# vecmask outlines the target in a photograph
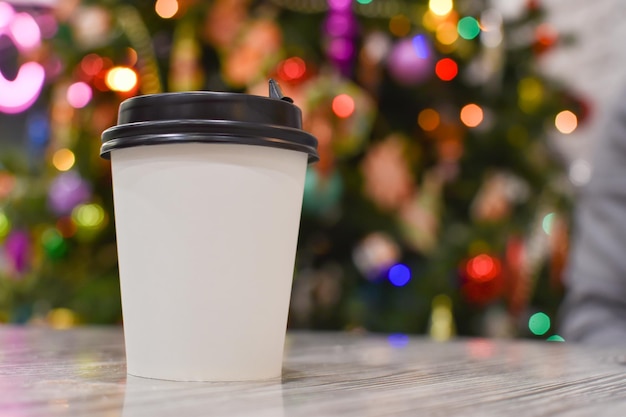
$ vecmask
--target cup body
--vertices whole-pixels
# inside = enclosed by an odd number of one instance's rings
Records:
[[[128,373],[135,376],[181,381],[219,381],[269,379],[281,375],[283,349],[307,162],[307,153],[271,147],[218,143],[175,143],[117,149],[111,152],[115,216]]]

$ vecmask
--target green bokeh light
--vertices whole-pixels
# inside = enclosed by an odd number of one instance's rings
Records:
[[[561,336],[556,334],[551,336],[546,339],[549,342],[565,342],[565,339]]]
[[[57,230],[52,228],[47,230],[42,234],[41,239],[42,245],[45,251],[51,259],[58,259],[62,257],[66,254],[67,250],[67,246],[64,239],[61,234]]]
[[[474,18],[468,16],[460,19],[457,25],[457,30],[460,36],[465,39],[470,40],[476,38],[480,32],[480,26],[478,21]]]
[[[539,312],[532,315],[529,320],[528,325],[531,332],[536,335],[543,335],[549,330],[551,325],[550,319],[545,313]]]
[[[543,219],[542,223],[542,227],[545,233],[549,235],[551,232],[555,217],[555,213],[551,213],[547,214]]]
[[[357,0],[358,3],[363,4],[369,4],[373,1],[371,0]]]
[[[11,227],[8,217],[2,212],[0,210],[0,238],[7,236],[10,231]]]

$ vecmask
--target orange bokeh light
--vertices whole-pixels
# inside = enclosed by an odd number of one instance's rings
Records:
[[[479,125],[483,120],[484,115],[481,107],[475,104],[468,104],[462,108],[460,115],[461,120],[466,126],[471,127],[475,127]]]
[[[332,109],[335,114],[341,118],[346,118],[352,115],[355,109],[355,103],[353,98],[347,94],[340,94],[333,99],[332,104]]]

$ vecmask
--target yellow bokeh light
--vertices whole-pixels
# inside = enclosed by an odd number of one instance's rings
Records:
[[[441,44],[446,45],[450,45],[456,41],[459,37],[456,25],[451,22],[443,22],[437,26],[436,31],[436,38]]]
[[[7,216],[1,210],[0,213],[0,239],[6,237],[9,233],[11,229],[11,225],[9,220]]]
[[[400,14],[394,16],[390,19],[389,28],[390,32],[396,36],[401,37],[408,35],[411,29],[411,23],[409,19],[404,15]]]
[[[48,322],[52,328],[57,329],[67,329],[72,327],[77,324],[77,319],[76,315],[72,310],[65,308],[57,308],[52,310],[48,313],[47,318]]]
[[[118,66],[110,69],[107,74],[105,80],[106,84],[111,90],[116,91],[123,92],[127,92],[133,89],[137,84],[138,79],[135,71],[130,68],[126,67],[122,67]]]
[[[67,171],[73,167],[75,163],[75,156],[73,152],[68,149],[65,148],[58,150],[54,153],[52,158],[52,162],[55,168],[60,171]]]
[[[543,87],[540,81],[534,78],[529,77],[521,80],[518,85],[518,90],[519,106],[525,113],[530,113],[537,109],[543,101],[544,93]]]
[[[440,118],[439,114],[436,110],[428,108],[421,111],[418,116],[418,125],[425,131],[433,131],[439,126],[440,122]]]
[[[453,6],[453,0],[429,0],[429,9],[435,14],[440,16],[444,16],[448,14],[452,10]]]
[[[168,19],[174,16],[178,12],[179,6],[177,0],[157,0],[155,4],[155,11],[161,18]]]
[[[461,120],[466,126],[471,127],[475,127],[479,125],[483,120],[483,111],[481,107],[475,104],[468,104],[462,108],[460,115]]]
[[[91,228],[96,229],[100,227],[105,219],[105,213],[102,207],[97,204],[83,204],[76,207],[72,212],[72,220],[79,226],[87,228]]]
[[[569,134],[573,132],[577,127],[578,123],[577,116],[572,112],[568,110],[564,110],[557,114],[555,118],[555,126],[561,133],[565,134]]]

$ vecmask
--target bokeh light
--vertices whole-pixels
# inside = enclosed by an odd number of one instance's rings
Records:
[[[0,239],[2,239],[8,235],[11,229],[11,225],[9,220],[5,213],[1,211],[0,212]]]
[[[582,186],[586,184],[590,181],[592,173],[592,168],[591,164],[587,161],[579,158],[575,160],[570,164],[568,172],[568,176],[570,180],[574,185],[578,186]]]
[[[389,344],[393,347],[396,348],[402,348],[408,345],[410,340],[409,336],[405,334],[401,333],[394,333],[389,335],[387,339]]]
[[[81,69],[86,75],[93,76],[97,75],[103,68],[104,62],[103,58],[98,55],[94,53],[91,53],[83,57],[80,64]]]
[[[479,125],[483,120],[484,115],[481,107],[475,104],[468,104],[461,109],[460,116],[461,121],[468,127],[475,127]]]
[[[291,57],[281,62],[278,66],[278,73],[281,78],[287,81],[297,80],[303,77],[306,72],[306,65],[305,61],[301,58],[297,57]]]
[[[565,134],[569,134],[573,132],[577,128],[578,122],[576,115],[572,112],[568,110],[565,110],[558,113],[555,118],[555,126],[561,133]]]
[[[545,215],[542,221],[542,228],[546,234],[550,235],[551,233],[554,222],[556,215],[554,212],[552,212]]]
[[[447,21],[442,23],[438,25],[437,24],[435,36],[438,42],[444,45],[451,45],[457,40],[459,36],[456,25],[451,22]]]
[[[365,4],[369,4],[373,1],[371,0],[358,0],[356,1],[360,4],[367,5]]]
[[[425,131],[433,131],[439,126],[440,122],[440,117],[438,112],[433,109],[428,108],[421,111],[418,116],[418,125]]]
[[[92,97],[92,90],[90,86],[84,82],[78,82],[71,84],[68,88],[66,96],[68,102],[72,107],[77,108],[82,108],[86,106],[90,101]]]
[[[42,65],[36,62],[31,62],[24,63],[19,69],[17,75],[14,80],[7,80],[0,71],[0,91],[10,91],[12,94],[0,94],[0,111],[9,114],[14,114],[22,112],[29,108],[36,100],[39,95],[45,79],[45,71]]]
[[[534,313],[530,318],[528,322],[528,326],[531,332],[536,335],[544,335],[549,330],[551,326],[551,322],[549,316],[542,312]]]
[[[340,94],[333,99],[332,104],[332,110],[338,117],[342,118],[346,118],[350,117],[353,113],[355,109],[355,103],[353,98],[347,94]]]
[[[448,14],[452,10],[453,6],[453,0],[429,0],[429,9],[435,14],[439,16],[444,16]]]
[[[74,166],[75,162],[75,156],[73,152],[68,149],[65,148],[57,150],[53,155],[52,160],[53,165],[57,170],[62,171],[68,171]]]
[[[401,37],[408,35],[411,29],[411,23],[407,16],[399,14],[394,16],[390,19],[389,28],[390,32],[396,36]]]
[[[91,203],[93,204],[83,204],[76,207],[72,212],[72,219],[78,226],[91,229],[96,229],[100,227],[103,223],[105,219],[105,213],[103,209],[100,205]]]
[[[457,29],[460,36],[465,39],[470,40],[475,38],[479,35],[480,31],[480,26],[478,22],[475,18],[467,16],[460,19],[457,25]]]
[[[14,42],[18,48],[26,49],[31,49],[37,47],[41,41],[41,33],[36,21],[30,14],[24,13],[19,13],[14,16],[10,25],[10,32],[12,33]]]
[[[525,113],[530,113],[537,109],[543,101],[544,91],[543,87],[540,81],[533,77],[529,77],[521,80],[518,85],[518,105]]]
[[[65,238],[70,238],[76,234],[77,228],[76,224],[72,220],[70,216],[65,216],[58,219],[56,223],[56,227],[60,234]]]
[[[130,68],[126,67],[122,67],[118,66],[110,69],[107,73],[105,81],[107,86],[113,91],[126,92],[133,90],[136,87],[138,80],[136,72]]]
[[[458,73],[458,67],[457,63],[453,60],[449,58],[443,58],[436,63],[435,70],[436,74],[441,80],[446,81],[450,81],[456,77]]]
[[[60,330],[67,329],[72,327],[77,324],[78,320],[75,313],[71,310],[66,308],[55,308],[49,312],[47,316],[47,320],[50,326],[55,329]]]
[[[500,273],[501,269],[501,265],[498,259],[495,258],[486,254],[479,254],[468,261],[466,265],[466,272],[469,278],[475,281],[482,282],[487,282],[497,277]]]
[[[178,12],[179,6],[177,0],[157,0],[155,4],[155,12],[162,18],[167,19],[171,18]]]
[[[395,286],[400,287],[405,286],[411,279],[411,272],[409,267],[403,264],[396,264],[389,269],[388,274],[388,278],[391,283]]]
[[[49,228],[43,232],[41,236],[41,243],[48,256],[53,259],[58,259],[62,257],[66,254],[67,250],[67,245],[61,233],[55,228]]]
[[[551,342],[565,342],[565,339],[561,336],[557,334],[550,336],[546,339],[546,341]]]
[[[417,56],[422,59],[427,59],[430,55],[430,48],[427,40],[425,36],[420,34],[413,37],[412,41],[413,47]]]

